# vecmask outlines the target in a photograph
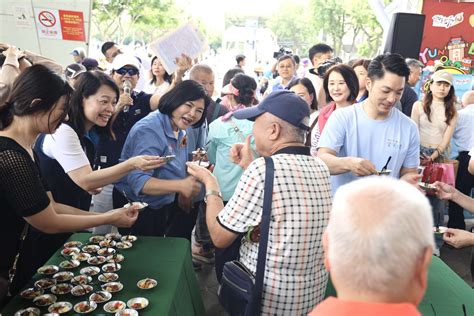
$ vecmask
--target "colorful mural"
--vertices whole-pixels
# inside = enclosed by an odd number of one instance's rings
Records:
[[[451,2],[440,0],[425,0],[423,3],[422,13],[426,15],[424,30],[419,59],[425,66],[434,66],[440,63],[447,68],[452,67],[453,73],[468,74],[474,74],[474,3]]]

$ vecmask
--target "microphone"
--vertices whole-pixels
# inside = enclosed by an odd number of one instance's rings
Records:
[[[123,85],[124,93],[125,93],[130,96],[131,94],[132,89],[132,85],[131,81],[127,80],[126,79],[123,83]],[[128,112],[129,110],[129,106],[127,105],[123,107],[123,112]]]

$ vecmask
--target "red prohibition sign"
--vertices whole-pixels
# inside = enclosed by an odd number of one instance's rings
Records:
[[[55,25],[56,23],[56,19],[54,15],[51,12],[47,11],[41,11],[38,16],[39,22],[46,27],[51,27]]]

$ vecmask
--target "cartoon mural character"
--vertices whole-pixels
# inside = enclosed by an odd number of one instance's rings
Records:
[[[465,53],[465,47],[467,47],[468,46],[466,42],[464,41],[462,37],[457,37],[455,38],[451,38],[448,43],[446,47],[448,49],[449,55],[449,59],[453,62],[461,61],[464,57]]]

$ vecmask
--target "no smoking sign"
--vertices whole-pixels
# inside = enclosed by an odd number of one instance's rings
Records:
[[[53,13],[52,13],[48,11],[41,11],[38,15],[38,20],[43,26],[48,27],[53,27],[56,23],[56,18]]]

